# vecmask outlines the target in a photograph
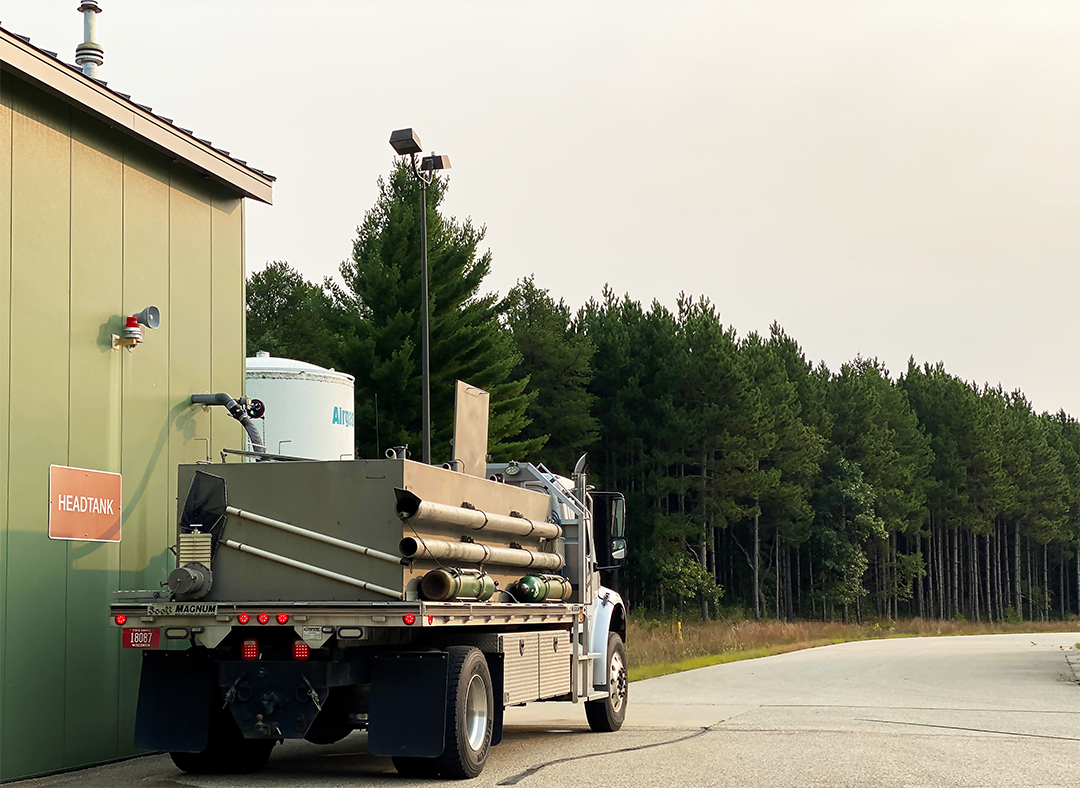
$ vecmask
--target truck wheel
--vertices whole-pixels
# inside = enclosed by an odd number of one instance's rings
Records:
[[[439,765],[436,758],[426,758],[402,756],[392,756],[392,760],[396,770],[401,776],[411,778],[436,778],[439,773]]]
[[[246,739],[227,710],[216,708],[212,713],[209,725],[207,746],[201,753],[173,752],[169,754],[177,768],[189,773],[206,774],[210,773],[231,774],[251,773],[260,770],[269,758],[276,740]]]
[[[608,637],[607,654],[608,678],[608,694],[606,698],[585,703],[586,716],[592,730],[596,732],[613,732],[620,729],[625,718],[628,698],[628,683],[625,648],[619,633],[611,632]]]
[[[477,648],[465,646],[454,646],[446,649],[448,657],[448,687],[446,705],[446,736],[443,754],[435,760],[442,775],[449,778],[470,779],[480,775],[486,762],[493,731],[494,708],[492,682],[485,657]]]

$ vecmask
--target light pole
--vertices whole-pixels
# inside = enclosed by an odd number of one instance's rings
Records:
[[[450,169],[451,165],[448,157],[444,155],[431,155],[423,157],[418,168],[417,157],[423,150],[420,140],[412,128],[392,131],[390,143],[398,155],[409,155],[411,169],[421,188],[421,335],[422,397],[422,462],[431,464],[430,378],[430,348],[427,244],[426,189],[434,177],[434,170]]]

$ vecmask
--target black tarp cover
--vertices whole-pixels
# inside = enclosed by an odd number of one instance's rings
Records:
[[[180,519],[181,529],[186,532],[196,528],[210,531],[219,523],[226,513],[227,499],[226,484],[224,478],[202,471],[196,471],[192,480]]]

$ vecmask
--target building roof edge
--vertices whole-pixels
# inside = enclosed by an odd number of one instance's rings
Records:
[[[274,177],[256,169],[174,124],[171,120],[155,114],[150,108],[132,101],[130,97],[109,88],[104,82],[85,75],[77,67],[62,62],[52,53],[31,44],[27,38],[0,27],[0,67],[83,109],[133,137],[187,164],[197,171],[252,199],[271,204]]]

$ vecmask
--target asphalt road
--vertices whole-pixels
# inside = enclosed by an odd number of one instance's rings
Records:
[[[632,684],[627,724],[619,734],[590,734],[581,709],[567,704],[538,704],[508,711],[505,742],[493,749],[483,774],[468,785],[631,787],[722,786],[730,788],[906,786],[1000,786],[1004,788],[1075,785],[1080,779],[1080,687],[1072,666],[1080,673],[1080,633],[903,639],[845,644],[708,668]],[[162,788],[169,786],[411,786],[419,783],[398,777],[389,760],[366,754],[363,734],[356,734],[329,748],[294,742],[278,747],[263,773],[240,777],[190,776],[176,770],[167,756],[149,756],[107,766],[17,783],[27,787],[91,786]]]

